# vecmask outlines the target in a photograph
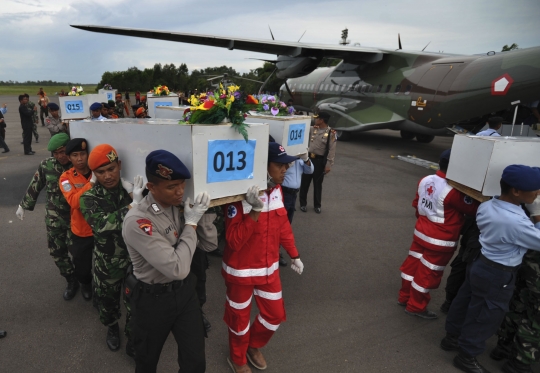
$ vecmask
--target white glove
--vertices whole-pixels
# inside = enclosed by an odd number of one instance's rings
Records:
[[[19,205],[17,210],[16,212],[16,216],[22,221],[24,217],[24,209]]]
[[[134,179],[134,183],[132,187],[133,197],[133,203],[137,204],[141,202],[143,198],[143,192],[145,188],[143,184],[143,177],[139,175],[137,175]]]
[[[248,189],[248,190],[246,194],[246,202],[250,204],[252,206],[252,210],[256,212],[261,212],[264,206],[264,202],[260,200],[259,195],[259,189],[257,186],[253,186]]]
[[[302,274],[304,267],[304,266],[300,258],[296,258],[298,259],[292,259],[291,264],[291,269],[298,273],[300,275]]]
[[[540,215],[540,196],[537,196],[537,197],[534,202],[530,204],[526,204],[526,207],[530,214],[530,216],[536,216]]]
[[[209,207],[210,201],[210,197],[207,192],[203,192],[198,194],[194,201],[192,208],[190,205],[190,198],[187,199],[184,204],[184,216],[186,225],[197,225],[199,221]]]
[[[132,193],[134,189],[134,185],[127,181],[122,178],[121,179],[122,186],[127,192],[128,193]]]
[[[305,154],[302,154],[298,157],[305,162],[307,162],[309,158],[308,153],[303,153]]]

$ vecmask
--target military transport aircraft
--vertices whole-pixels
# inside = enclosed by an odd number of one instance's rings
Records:
[[[397,50],[343,45],[333,45],[240,38],[150,30],[97,26],[72,25],[72,27],[95,32],[171,41],[250,51],[277,55],[276,59],[268,62],[276,63],[276,77],[286,79],[282,92],[282,99],[286,99],[289,93],[296,109],[328,112],[332,117],[331,124],[337,131],[339,139],[346,140],[351,132],[384,129],[400,130],[402,138],[411,139],[416,137],[417,141],[426,143],[432,141],[435,135],[449,134],[448,128],[456,124],[466,128],[485,123],[485,118],[492,113],[509,109],[514,101],[528,102],[540,99],[540,47],[531,48],[499,53],[491,52],[480,55],[454,55],[421,51],[406,51],[401,48],[401,41]],[[323,57],[343,60],[337,66],[317,69]]]

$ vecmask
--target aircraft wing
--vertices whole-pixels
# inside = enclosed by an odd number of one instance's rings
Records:
[[[83,30],[101,33],[136,37],[203,45],[225,48],[231,50],[235,49],[254,52],[295,57],[303,56],[330,57],[351,60],[367,60],[372,59],[377,56],[381,56],[390,52],[381,49],[373,48],[347,46],[323,44],[312,44],[271,40],[236,38],[232,37],[174,32],[155,30],[135,29],[104,26],[88,25],[70,25],[73,27]]]

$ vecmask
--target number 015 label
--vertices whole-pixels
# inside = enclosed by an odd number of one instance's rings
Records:
[[[248,140],[248,142],[241,140],[208,140],[208,147],[207,183],[249,179],[253,179],[254,156],[256,140]]]
[[[83,113],[84,109],[82,100],[74,100],[72,101],[66,101],[65,104],[65,112],[68,114],[79,113]]]

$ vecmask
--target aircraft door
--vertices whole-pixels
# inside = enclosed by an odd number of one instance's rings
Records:
[[[436,96],[439,88],[445,77],[449,74],[452,69],[452,65],[446,64],[442,64],[440,65],[434,65],[424,74],[415,88],[411,93],[411,101],[409,111],[409,118],[420,124],[427,124],[433,122],[434,111],[433,110],[437,105]]]

